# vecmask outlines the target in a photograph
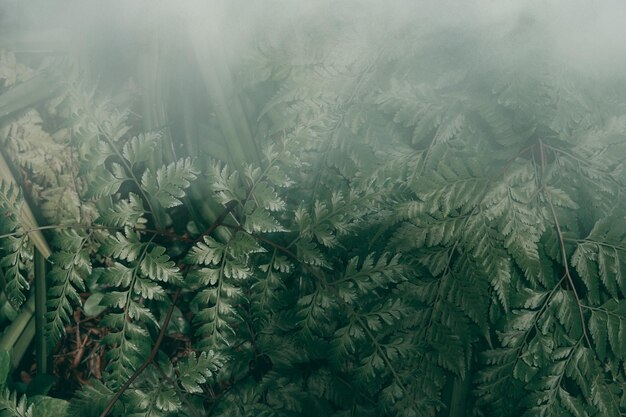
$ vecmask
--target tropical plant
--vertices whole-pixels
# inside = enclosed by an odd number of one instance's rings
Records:
[[[357,20],[346,5],[325,19],[303,19],[303,25],[239,49],[236,61],[209,34],[184,44],[162,39],[161,19],[146,30],[142,52],[135,55],[135,93],[115,82],[130,75],[119,68],[102,76],[99,88],[93,86],[98,61],[86,65],[78,60],[8,49],[0,56],[1,171],[0,264],[2,279],[0,354],[0,415],[153,416],[470,416],[617,416],[625,412],[626,304],[626,212],[622,163],[626,142],[626,119],[620,79],[605,80],[568,68],[540,47],[513,56],[501,50],[514,42],[536,45],[537,27],[523,20],[500,38],[484,39],[483,31],[414,24],[372,24],[381,16],[363,9]],[[56,362],[69,346],[78,362],[89,362],[76,390],[62,390]],[[27,385],[14,370],[32,370],[39,374]],[[79,355],[91,338],[98,344],[87,359]]]

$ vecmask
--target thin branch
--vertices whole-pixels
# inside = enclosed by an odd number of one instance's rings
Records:
[[[150,213],[152,213],[154,221],[158,229],[161,229],[161,225],[158,222],[157,214],[150,198],[143,188],[141,183],[133,171],[132,167],[124,157],[116,145],[115,140],[111,137],[109,135],[100,121],[93,112],[89,111],[89,107],[85,105],[85,108],[93,122],[96,126],[100,135],[104,137],[106,141],[117,156],[122,164],[125,168],[130,176],[130,178],[134,183],[148,205]],[[73,94],[76,99],[80,100],[80,98]]]
[[[233,200],[225,204],[225,209],[218,217],[208,229],[199,236],[193,242],[194,244],[202,241],[204,237],[209,235],[215,231],[215,229],[221,225],[224,225],[223,222],[230,213],[234,210],[238,203],[237,201]]]
[[[28,234],[44,230],[72,229],[93,230],[113,230],[120,231],[124,230],[124,227],[117,227],[92,224],[90,225],[78,223],[71,223],[69,224],[62,224],[41,226],[39,227],[27,229],[23,229],[13,232],[0,235],[0,239]],[[193,239],[163,230],[159,230],[143,228],[124,226],[138,233],[148,233],[162,236],[177,240],[188,242],[194,242]]]
[[[372,333],[366,324],[361,317],[357,317],[358,321],[370,339],[371,339],[375,346],[375,348],[383,359],[391,373],[396,382],[404,394],[407,395],[408,391],[399,375],[396,371],[386,353],[382,348],[376,337]]]
[[[564,239],[567,241],[571,241],[577,243],[588,243],[593,244],[597,246],[601,246],[610,248],[616,251],[626,251],[626,247],[618,245],[614,245],[606,242],[596,241],[591,239],[585,238],[587,239]]]
[[[561,254],[566,278],[574,296],[578,307],[582,330],[585,340],[590,348],[593,346],[588,335],[586,323],[583,310],[583,304],[582,304],[569,268],[565,242],[556,211],[549,195],[544,192],[544,195],[549,206],[555,226],[559,240]],[[543,143],[540,139],[541,168],[542,180],[543,183],[545,180],[544,176],[545,172],[545,156]]]
[[[201,417],[197,412],[196,408],[192,405],[188,399],[184,394],[180,388],[175,380],[166,374],[159,364],[155,362],[155,367],[159,373],[166,381],[170,382],[177,394],[182,403],[183,403],[187,406],[189,411],[193,416],[197,417]]]
[[[164,339],[166,331],[172,316],[177,301],[180,295],[182,288],[178,287],[172,298],[171,303],[165,317],[158,336],[148,357],[142,364],[117,391],[108,403],[105,409],[100,415],[100,417],[106,417],[116,403],[122,395],[142,373],[154,360]],[[227,204],[225,209],[216,220],[200,237],[206,236],[213,232],[236,206],[236,202],[231,202]],[[183,273],[184,276],[189,270],[189,266],[185,266]]]
[[[174,294],[169,308],[164,319],[160,332],[148,358],[142,364],[117,391],[108,403],[105,409],[100,415],[100,417],[106,417],[120,397],[151,363],[153,362],[164,339],[166,331],[172,316],[178,298],[181,292],[182,287],[179,287]]]
[[[535,145],[531,144],[521,149],[511,158],[504,163],[504,164],[500,169],[498,177],[502,176],[506,173],[508,169],[518,158],[522,156],[528,152],[532,152]]]
[[[0,239],[28,234],[39,231],[46,230],[56,229],[71,228],[75,228],[77,225],[51,225],[47,226],[43,226],[27,229],[23,229],[13,232],[0,235]]]

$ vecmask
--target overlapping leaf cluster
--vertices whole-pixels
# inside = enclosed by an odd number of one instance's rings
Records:
[[[285,36],[257,47],[238,72],[230,104],[243,97],[248,113],[243,119],[259,158],[241,161],[234,153],[220,159],[221,147],[232,149],[223,103],[210,102],[208,130],[217,136],[202,139],[218,149],[210,155],[175,143],[171,131],[144,132],[132,110],[74,83],[52,103],[71,133],[48,134],[49,125],[32,111],[8,121],[1,134],[9,156],[33,184],[30,197],[41,204],[43,217],[53,225],[54,253],[49,259],[48,340],[54,348],[85,298],[98,307],[95,317],[106,331],[101,341],[106,354],[101,381],[95,376],[72,400],[71,415],[111,415],[311,416],[458,416],[463,415],[618,416],[626,410],[624,361],[626,357],[626,211],[621,163],[626,141],[623,99],[604,85],[563,68],[536,51],[532,68],[498,58],[497,41],[464,32],[441,40],[424,27],[407,24],[392,31],[371,32],[366,24],[346,25],[341,14],[306,27],[311,37]],[[18,307],[29,290],[30,236],[17,215],[23,198],[13,184],[2,186],[2,267],[6,295]],[[28,404],[6,391],[1,406],[27,416]],[[41,138],[53,164],[46,164],[40,149],[27,144],[34,137]],[[51,211],[47,190],[70,195]],[[525,39],[533,29],[522,25],[508,35]],[[2,75],[13,82],[22,76]]]
[[[397,184],[379,211],[381,223],[368,233],[377,239],[367,247],[403,252],[403,264],[411,270],[406,282],[386,287],[387,314],[377,316],[391,332],[388,340],[377,323],[348,314],[350,325],[334,331],[345,340],[339,344],[346,352],[359,352],[357,340],[366,340],[373,352],[368,363],[375,374],[390,372],[379,397],[370,395],[389,412],[407,415],[461,415],[470,408],[483,415],[618,415],[623,409],[620,332],[622,325],[623,190],[624,178],[621,168],[625,134],[621,107],[608,106],[610,91],[601,96],[585,76],[565,70],[539,50],[530,53],[536,66],[530,70],[521,57],[505,64],[481,47],[499,41],[459,36],[457,42],[438,43],[435,36],[417,49],[399,41],[396,48],[355,47],[336,61],[302,57],[294,47],[291,71],[262,72],[265,82],[281,86],[266,111],[273,122],[308,141],[303,159],[312,166],[326,168],[313,182],[316,191],[333,182],[338,188],[354,165],[362,167],[356,177]],[[337,290],[304,299],[307,321],[327,329],[322,312],[334,311],[334,321],[341,320],[341,305],[354,295]],[[273,52],[285,60],[281,50],[269,48],[255,58],[260,68],[272,67]],[[369,164],[357,162],[364,150],[380,160],[368,178]],[[381,134],[392,149],[371,140],[373,132]],[[520,24],[518,39],[534,36],[529,29]],[[418,39],[429,32],[418,28],[407,39]],[[466,54],[485,50],[477,61]],[[352,146],[353,133],[360,137]],[[358,87],[350,91],[350,80]]]

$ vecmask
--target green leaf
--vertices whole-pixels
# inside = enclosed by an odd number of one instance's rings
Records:
[[[216,265],[220,263],[224,254],[224,245],[220,243],[208,236],[203,236],[203,242],[199,242],[192,248],[187,257],[187,261],[193,264],[212,265]]]
[[[94,317],[99,315],[106,310],[106,306],[100,305],[100,301],[104,298],[102,293],[94,293],[89,296],[85,302],[82,307],[84,314],[88,317]]]
[[[115,235],[109,235],[101,247],[102,252],[107,255],[121,260],[130,261],[136,260],[139,256],[141,251],[145,244],[141,242],[137,236],[131,232],[131,233],[124,234],[118,231]]]
[[[137,195],[133,193],[129,193],[128,199],[121,200],[112,207],[106,209],[100,214],[99,221],[102,225],[113,227],[123,227],[127,226],[139,229],[144,227],[148,220],[144,217],[145,211],[141,198]]]
[[[99,198],[115,194],[119,189],[123,182],[128,179],[124,173],[122,168],[117,164],[113,164],[114,167],[117,167],[116,171],[118,175],[115,175],[103,166],[99,167],[95,170],[95,174],[89,185],[88,191],[86,193],[86,198]]]
[[[626,300],[617,301],[611,300],[598,307],[591,309],[591,317],[589,321],[589,328],[595,343],[595,348],[599,358],[604,359],[607,353],[607,342],[616,358],[626,359],[626,344],[622,337],[626,335]]]
[[[268,211],[261,208],[256,208],[254,211],[246,216],[244,227],[248,232],[261,232],[265,233],[278,232],[283,232],[287,230],[282,226],[279,223]]]
[[[171,282],[181,282],[182,278],[179,270],[174,263],[166,253],[166,249],[161,246],[157,246],[147,252],[140,264],[140,268],[143,274],[156,281]]]
[[[163,207],[168,208],[174,207],[183,203],[179,199],[185,196],[184,190],[190,186],[190,182],[196,179],[199,172],[190,158],[186,158],[177,161],[156,170],[153,174],[149,168],[144,173],[141,180],[141,185],[147,194],[158,201]]]
[[[328,266],[328,264],[319,248],[309,239],[301,239],[296,243],[297,255],[302,262],[316,266]]]
[[[25,395],[22,395],[20,399],[17,399],[17,395],[6,388],[0,387],[0,416],[5,417],[34,417],[32,405],[27,404],[27,399]]]
[[[29,398],[29,402],[33,408],[33,415],[36,417],[63,417],[68,416],[69,402],[64,400],[40,395]]]
[[[550,186],[546,186],[545,189],[546,192],[553,203],[556,206],[567,208],[575,210],[579,208],[578,204],[576,204],[570,196],[564,191],[558,188],[555,188]]]
[[[224,367],[225,359],[215,351],[211,350],[202,352],[197,357],[194,351],[187,357],[182,360],[178,363],[178,379],[184,390],[190,393],[201,393],[202,389],[200,385],[208,382],[210,378],[214,377],[221,367]]]
[[[143,133],[134,137],[124,144],[122,151],[123,157],[127,159],[132,166],[136,165],[136,164],[150,160],[154,150],[158,146],[158,142],[162,139],[159,133]]]

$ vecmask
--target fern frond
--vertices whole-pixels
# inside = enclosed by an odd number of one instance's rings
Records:
[[[178,363],[177,368],[178,381],[186,392],[193,393],[198,393],[202,392],[201,384],[205,384],[218,372],[225,362],[225,358],[217,352],[211,351],[204,351],[198,356],[193,352],[187,357]]]
[[[241,289],[242,281],[248,280],[252,275],[253,271],[249,265],[251,255],[266,251],[245,233],[237,232],[231,238],[229,242],[222,244],[209,237],[204,238],[205,243],[198,242],[189,253],[187,261],[212,266],[214,268],[205,268],[198,271],[196,278],[204,288],[193,298],[192,303],[198,306],[200,310],[194,319],[198,326],[198,331],[204,338],[203,345],[211,348],[228,346],[235,334],[233,323],[241,320],[236,304],[241,300],[243,294]]]
[[[92,384],[83,386],[81,392],[80,390],[70,404],[68,412],[72,415],[79,415],[87,417],[98,417],[105,408],[111,396],[115,393],[99,380],[94,380]],[[112,413],[117,414],[121,414],[123,411],[123,405],[120,402],[113,407]]]
[[[595,291],[599,290],[598,278],[610,295],[617,299],[620,293],[624,295],[626,287],[622,278],[626,259],[626,236],[623,232],[624,229],[620,227],[625,220],[617,216],[610,216],[598,220],[586,238],[577,241],[576,248],[571,257],[571,262],[587,286]],[[593,300],[597,300],[597,295]]]
[[[179,199],[185,196],[184,189],[188,188],[192,181],[196,179],[199,172],[190,158],[182,159],[160,168],[153,174],[149,168],[143,174],[141,180],[141,186],[149,196],[155,199],[165,208],[170,208],[183,204]]]
[[[144,216],[145,210],[141,198],[137,195],[133,193],[129,193],[128,199],[122,199],[116,203],[113,207],[110,207],[100,213],[99,222],[106,226],[123,228],[127,226],[133,228],[139,229],[146,226],[147,220]]]
[[[54,346],[65,333],[65,327],[69,322],[75,307],[82,305],[79,293],[85,291],[85,279],[92,271],[90,252],[87,246],[90,235],[84,236],[72,230],[67,229],[58,233],[54,242],[56,247],[60,248],[50,256],[49,260],[53,265],[49,275],[50,281],[48,289],[48,311],[46,315],[47,326],[46,331],[49,346]]]
[[[26,396],[22,395],[18,401],[17,394],[8,390],[8,388],[1,388],[0,395],[0,416],[5,417],[33,417],[33,405],[27,405]]]
[[[588,307],[591,313],[589,324],[589,328],[594,340],[595,350],[600,360],[605,360],[608,351],[607,348],[610,347],[612,352],[616,357],[621,359],[626,357],[626,346],[620,336],[626,333],[626,303],[622,300],[619,301],[611,300],[598,307]]]
[[[32,259],[32,244],[21,222],[21,208],[24,203],[19,188],[12,182],[7,182],[3,180],[0,184],[0,209],[3,215],[0,225],[3,234],[7,234],[0,249],[0,266],[3,272],[4,291],[8,299],[15,308],[19,308],[26,299],[25,293],[30,287],[27,276]]]
[[[104,167],[100,167],[95,170],[95,174],[89,186],[86,196],[88,198],[98,198],[111,195],[117,193],[120,187],[125,181],[129,179],[119,164],[114,163],[112,166],[113,173]]]
[[[126,142],[122,148],[122,156],[127,159],[130,164],[131,168],[140,163],[148,161],[150,159],[151,155],[161,138],[160,134],[156,133],[143,133],[132,138],[127,142]]]
[[[171,283],[178,283],[182,282],[182,277],[179,270],[175,265],[175,264],[166,253],[166,249],[161,246],[155,246],[152,250],[147,251],[143,259],[140,264],[140,271],[146,276],[153,280]]]

